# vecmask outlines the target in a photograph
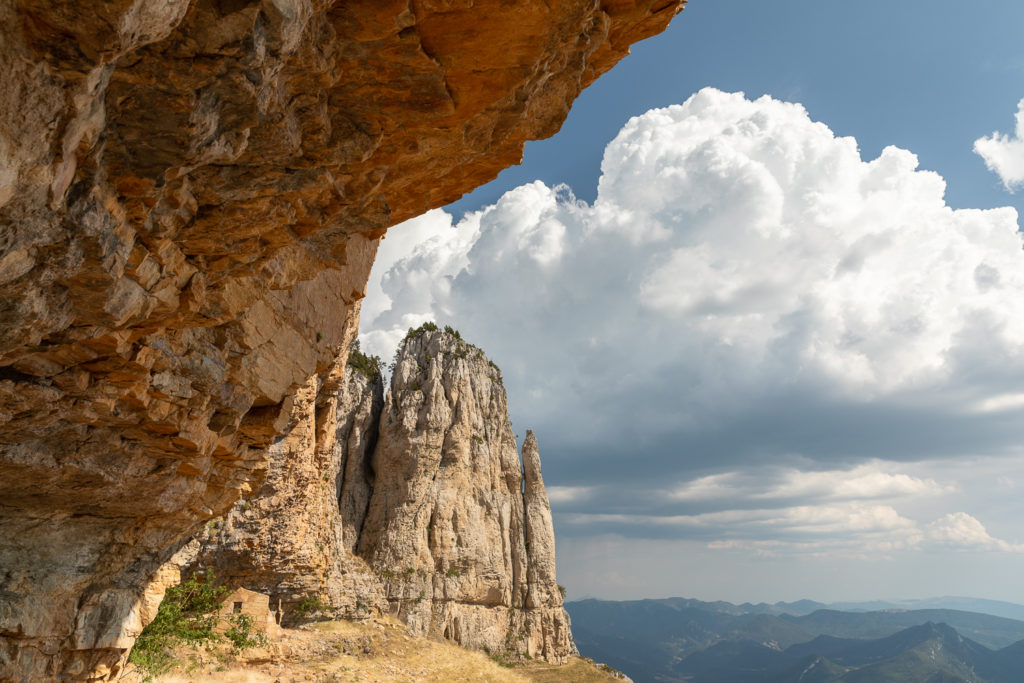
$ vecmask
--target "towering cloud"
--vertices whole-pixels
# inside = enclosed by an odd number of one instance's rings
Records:
[[[907,530],[909,547],[920,536],[915,522],[872,500],[941,491],[946,483],[908,477],[892,466],[855,469],[866,463],[1016,452],[1023,425],[1019,387],[1024,385],[1024,254],[1015,209],[953,210],[944,201],[945,182],[907,151],[889,147],[876,160],[862,160],[855,139],[836,136],[796,104],[705,89],[681,104],[632,118],[606,148],[597,198],[592,205],[577,200],[570,189],[536,182],[512,190],[496,203],[453,224],[450,216],[437,211],[396,230],[428,230],[435,236],[391,263],[382,280],[380,313],[363,321],[367,344],[389,355],[388,342],[425,317],[456,322],[500,363],[521,424],[534,425],[550,452],[546,473],[556,507],[576,515],[618,515],[603,522],[687,534],[725,518],[691,517],[720,510],[696,509],[701,485],[734,487],[748,471],[770,469],[787,484],[757,502],[776,528],[860,510],[853,518],[869,522],[828,527],[863,534],[894,525]],[[966,519],[957,517],[932,531],[942,537]],[[848,470],[857,475],[839,486]]]

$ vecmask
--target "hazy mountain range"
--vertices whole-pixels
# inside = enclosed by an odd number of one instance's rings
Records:
[[[956,596],[946,596],[925,599],[905,600],[883,600],[856,602],[843,602],[825,603],[809,600],[801,600],[792,602],[762,603],[755,604],[745,603],[737,607],[749,611],[763,611],[768,613],[801,615],[824,609],[858,612],[888,610],[948,609],[974,612],[1024,621],[1024,605],[1008,602]]]
[[[621,602],[590,600],[567,603],[580,653],[604,661],[630,675],[638,683],[688,682],[693,683],[799,682],[942,683],[968,682],[1007,683],[1024,681],[1024,621],[995,614],[1024,614],[1024,607],[1003,602],[953,598],[898,602],[846,603],[845,610],[807,600],[790,603],[736,604],[675,598]],[[971,607],[989,612],[952,609],[948,606]]]

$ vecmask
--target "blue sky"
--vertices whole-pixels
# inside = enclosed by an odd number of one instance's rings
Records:
[[[451,206],[392,228],[382,245],[364,304],[361,331],[364,347],[387,358],[405,329],[430,318],[457,327],[503,368],[515,430],[537,432],[558,535],[559,574],[571,597],[633,598],[677,595],[734,601],[903,599],[955,594],[1024,602],[1024,356],[1024,251],[1019,230],[1024,193],[1012,194],[972,147],[995,131],[1011,135],[1024,89],[1024,3],[693,0],[665,33],[635,46],[632,54],[582,94],[558,136],[526,145],[525,161]],[[1024,176],[1024,144],[994,145],[1008,172]]]
[[[1024,195],[1010,196],[971,150],[973,140],[996,130],[1009,131],[1018,100],[1024,96],[1024,49],[1021,45],[1024,4],[1011,0],[937,1],[907,0],[870,0],[855,3],[832,0],[692,0],[665,32],[632,47],[632,54],[580,95],[559,135],[527,144],[523,165],[506,169],[498,178],[450,206],[456,214],[492,203],[507,190],[538,178],[549,185],[568,184],[581,199],[593,200],[604,146],[628,119],[652,108],[677,104],[705,85],[754,97],[764,94],[803,104],[815,120],[823,121],[839,135],[855,136],[865,158],[874,158],[885,146],[894,145],[916,152],[923,168],[938,171],[948,182],[947,199],[954,208],[1012,205],[1024,210]]]

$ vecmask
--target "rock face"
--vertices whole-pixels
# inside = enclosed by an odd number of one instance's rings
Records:
[[[389,610],[419,633],[446,637],[467,646],[563,662],[575,651],[555,574],[554,536],[535,437],[527,431],[520,463],[499,371],[480,350],[447,332],[423,330],[409,336],[399,351],[388,397],[382,401],[379,381],[351,369],[341,388],[321,379],[306,386],[296,401],[291,432],[276,446],[264,489],[203,534],[203,547],[193,568],[212,569],[220,578],[271,594],[273,605],[281,601],[286,619],[300,619],[310,607],[348,617],[366,616],[376,610]]]
[[[529,431],[524,444],[525,480],[510,422],[500,371],[476,348],[452,335],[437,331],[409,336],[400,349],[372,463],[376,481],[358,550],[385,581],[388,601],[405,622],[422,632],[438,633],[471,647],[522,652],[559,663],[575,652],[554,571],[554,539],[550,511],[542,480],[536,441]]]
[[[0,0],[0,299],[0,678],[18,680],[101,678],[113,674],[131,638],[126,629],[158,567],[201,525],[259,489],[274,439],[286,429],[297,394],[325,372],[354,336],[359,303],[379,238],[388,226],[452,200],[519,160],[524,140],[553,134],[580,90],[627,53],[630,43],[664,29],[683,0]]]

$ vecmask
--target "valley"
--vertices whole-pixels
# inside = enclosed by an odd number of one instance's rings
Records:
[[[1019,680],[1024,669],[1024,621],[988,614],[951,609],[901,609],[841,611],[810,601],[754,605],[675,598],[621,602],[590,600],[567,603],[577,645],[584,656],[598,656],[639,683],[786,683],[798,681],[888,683],[932,682],[1011,683]]]

